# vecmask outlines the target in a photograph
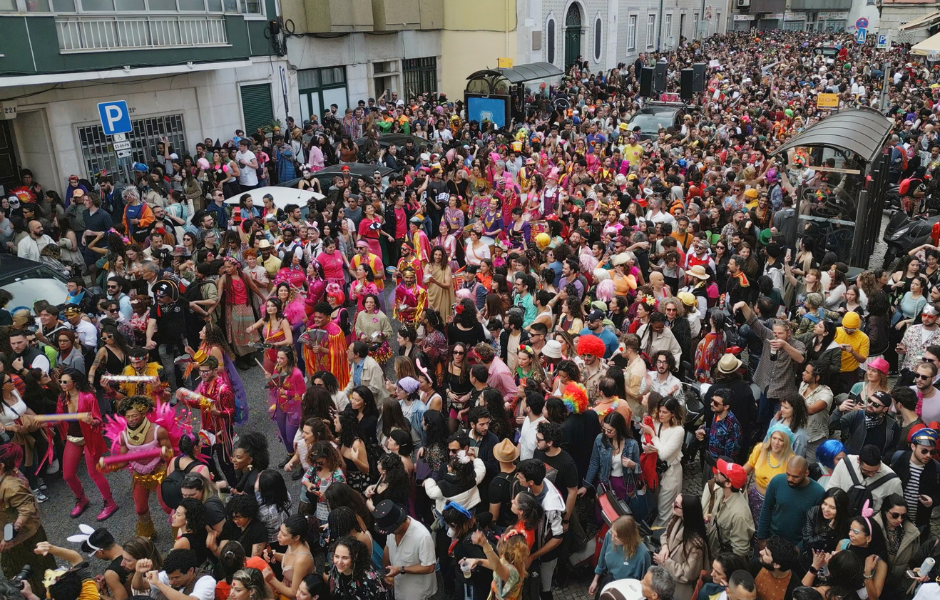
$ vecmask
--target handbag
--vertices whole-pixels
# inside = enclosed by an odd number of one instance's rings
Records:
[[[661,476],[668,470],[669,464],[664,460],[660,458],[657,458],[656,465],[656,473]]]

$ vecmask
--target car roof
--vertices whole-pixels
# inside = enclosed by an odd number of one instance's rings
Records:
[[[389,133],[378,135],[378,143],[382,146],[394,145],[399,146],[404,146],[409,140],[417,147],[427,146],[428,142],[425,140],[412,135],[399,133]],[[358,145],[362,145],[370,139],[366,137],[361,137],[355,140]]]
[[[43,277],[52,277],[66,282],[66,277],[62,274],[49,267],[44,263],[9,255],[0,255],[0,286],[10,281],[21,279],[27,275]]]
[[[311,177],[321,179],[343,174],[342,167],[348,165],[351,175],[363,178],[371,178],[373,174],[376,170],[380,171],[383,177],[393,174],[395,171],[383,165],[360,163],[346,163],[342,165],[332,165],[311,174]],[[279,182],[275,187],[296,187],[298,183],[302,178],[298,177],[284,182]]]

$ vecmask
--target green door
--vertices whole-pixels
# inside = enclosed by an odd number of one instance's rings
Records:
[[[242,86],[240,91],[245,124],[245,132],[248,137],[254,134],[258,128],[266,126],[274,120],[274,115],[272,107],[271,87],[268,83],[267,84],[253,85]]]
[[[565,70],[575,63],[581,54],[581,31],[582,21],[580,9],[577,3],[573,3],[569,8],[566,15],[565,26],[564,46],[565,50]]]
[[[565,33],[565,70],[575,63],[578,58],[581,54],[580,44],[581,38],[581,32],[580,27],[576,28],[566,28]]]

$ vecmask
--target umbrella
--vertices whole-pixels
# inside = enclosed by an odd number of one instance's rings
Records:
[[[248,192],[251,196],[255,205],[260,206],[264,195],[269,194],[273,197],[273,201],[275,206],[282,209],[289,204],[296,204],[304,207],[309,199],[323,200],[325,196],[319,193],[313,191],[287,187],[270,186],[255,189]],[[239,194],[224,200],[225,204],[238,205],[240,197],[244,194]]]

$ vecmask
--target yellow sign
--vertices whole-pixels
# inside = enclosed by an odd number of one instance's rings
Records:
[[[498,58],[498,68],[513,68],[513,58]]]
[[[824,93],[822,94],[818,94],[817,99],[817,108],[839,108],[839,98],[838,94],[830,93]]]

